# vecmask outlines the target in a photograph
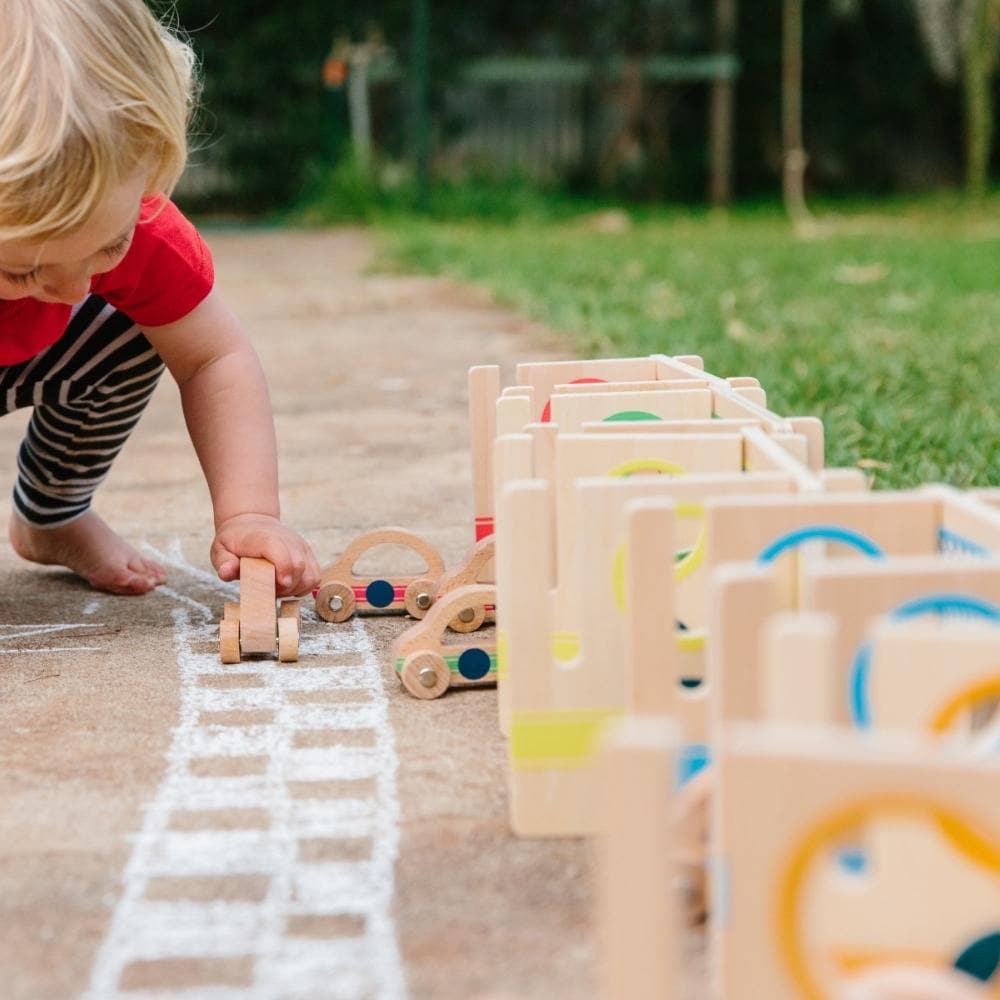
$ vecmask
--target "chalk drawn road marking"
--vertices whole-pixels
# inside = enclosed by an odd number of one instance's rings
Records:
[[[396,753],[380,666],[361,621],[302,638],[299,665],[261,659],[223,667],[217,653],[217,628],[211,609],[185,595],[159,588],[175,604],[173,633],[181,682],[179,723],[175,729],[163,781],[148,806],[123,875],[123,889],[92,970],[85,1000],[138,1000],[185,997],[209,1000],[345,1000],[405,998],[406,992],[391,910],[399,832]],[[187,571],[178,546],[159,559]]]
[[[0,655],[15,655],[38,654],[61,652],[98,652],[106,650],[106,646],[81,645],[35,646],[9,645],[19,640],[37,640],[49,636],[55,636],[60,640],[73,639],[83,639],[88,641],[120,632],[120,628],[91,623],[80,623],[70,624],[10,624],[0,625]]]

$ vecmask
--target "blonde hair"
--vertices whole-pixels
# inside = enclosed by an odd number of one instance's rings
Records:
[[[139,169],[148,170],[147,192],[171,193],[187,159],[187,130],[195,95],[195,61],[190,47],[156,19],[143,0],[0,0],[0,219],[0,240],[41,241],[79,231],[108,193]]]

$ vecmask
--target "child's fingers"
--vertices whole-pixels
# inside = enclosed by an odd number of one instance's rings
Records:
[[[239,577],[239,559],[230,555],[223,558],[217,565],[217,572],[221,580],[225,582],[233,581]]]
[[[257,525],[251,530],[246,531],[237,536],[230,534],[225,535],[225,542],[216,539],[212,549],[212,560],[221,579],[229,581],[239,577],[239,556],[268,559],[275,567],[276,591],[278,596],[298,596],[308,593],[317,585],[320,573],[318,564],[308,545],[295,534],[283,531],[261,530]]]
[[[306,546],[296,537],[289,538],[280,533],[254,540],[259,542],[254,547],[254,554],[271,562],[275,568],[276,594],[281,597],[301,595],[311,590],[313,585],[310,561],[314,561]],[[315,578],[318,580],[318,569]]]
[[[276,582],[280,596],[301,596],[311,591],[319,581],[319,567],[312,553],[299,546],[286,548],[284,557],[275,558]]]
[[[210,551],[210,559],[221,580],[228,582],[238,578],[239,574],[239,557],[225,546],[217,537],[213,542]]]

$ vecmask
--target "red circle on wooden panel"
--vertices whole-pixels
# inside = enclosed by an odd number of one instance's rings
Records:
[[[606,383],[608,380],[601,378],[586,377],[573,380],[566,384],[595,384]],[[551,400],[546,403],[541,415],[541,422],[551,422]]]

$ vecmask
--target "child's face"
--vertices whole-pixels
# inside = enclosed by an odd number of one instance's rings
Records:
[[[76,304],[88,296],[92,276],[111,270],[124,256],[130,245],[146,184],[146,173],[137,173],[110,192],[99,205],[83,228],[69,236],[53,238],[43,243],[0,241],[0,299],[17,299],[29,297],[46,302]]]

